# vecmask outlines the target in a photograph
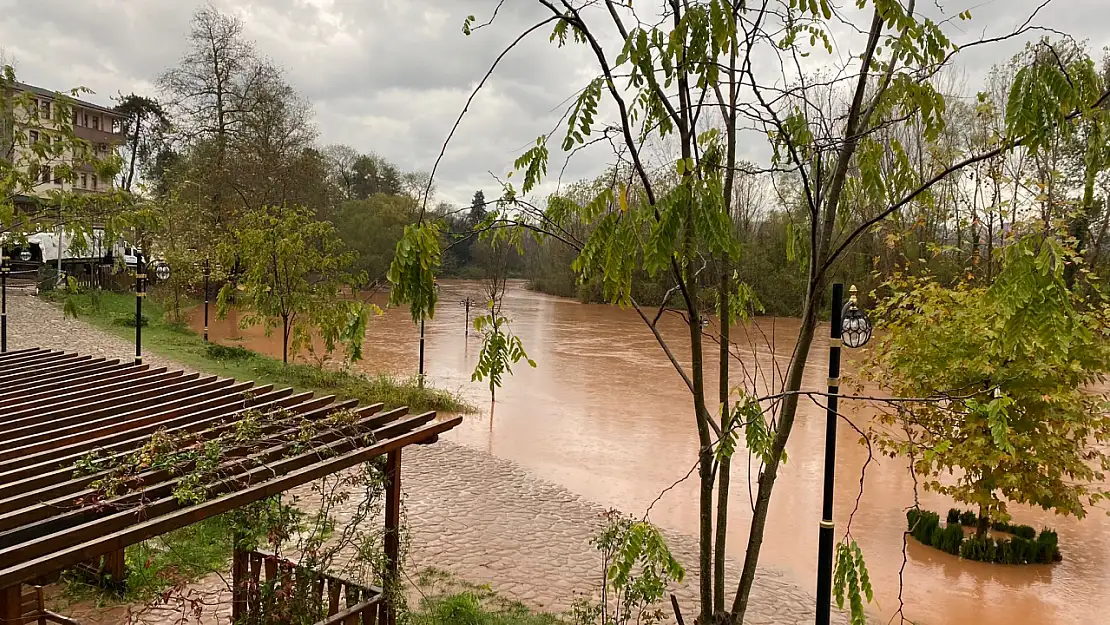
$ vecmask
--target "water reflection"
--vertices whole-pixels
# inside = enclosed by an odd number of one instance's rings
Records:
[[[595,502],[641,514],[662,490],[687,473],[695,457],[697,443],[689,393],[636,313],[602,305],[587,305],[526,291],[521,284],[511,284],[503,308],[538,368],[519,367],[498,393],[494,411],[486,384],[469,381],[481,343],[472,331],[466,337],[463,298],[480,298],[482,290],[478,283],[443,282],[439,310],[426,329],[426,369],[433,385],[458,391],[484,410],[450,434],[453,439],[518,462],[542,478],[557,482]],[[937,625],[995,625],[1104,622],[1110,606],[1110,524],[1104,510],[1095,510],[1083,521],[1059,518],[1041,510],[1013,509],[1020,523],[1057,528],[1065,561],[1053,566],[1001,566],[964,561],[909,541],[902,597],[907,618]],[[762,561],[793,571],[799,582],[813,589],[820,510],[824,411],[810,400],[803,400],[774,496]],[[912,484],[903,461],[877,457],[867,471],[862,502],[851,528],[865,553],[882,615],[887,618],[897,611],[905,510],[913,504]],[[365,371],[416,374],[418,329],[405,310],[390,310],[369,324]],[[733,385],[741,382],[757,361],[768,377],[784,364],[794,346],[797,321],[765,319],[733,330],[737,344],[756,347],[744,350],[745,368],[734,367]],[[839,428],[835,519],[841,532],[860,486],[860,472],[867,455],[855,431]],[[651,510],[654,522],[692,534],[698,529],[696,482],[686,481],[666,494]],[[743,484],[759,469],[739,461],[734,468],[728,550],[733,559],[742,559],[751,515],[750,492]],[[216,341],[240,334],[246,346],[279,356],[281,339],[264,337],[260,328],[240,331],[226,321],[210,324]],[[808,389],[825,387],[827,341],[816,339],[804,384]],[[685,331],[679,320],[664,316],[660,326],[683,362],[689,357],[680,348]],[[952,502],[923,492],[920,503],[944,515]],[[843,402],[863,424],[873,415],[860,401]],[[706,392],[715,395],[715,375]]]

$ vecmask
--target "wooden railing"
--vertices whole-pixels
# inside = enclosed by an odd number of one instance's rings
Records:
[[[302,566],[294,562],[263,551],[237,551],[234,555],[232,575],[233,579],[233,602],[232,619],[235,624],[262,625],[283,622],[280,618],[267,618],[267,614],[284,614],[280,601],[289,601],[303,608],[305,603],[312,604],[327,616],[313,625],[374,625],[386,622],[386,606],[381,588],[362,585]]]
[[[63,625],[81,625],[78,621],[54,613],[45,609],[45,603],[42,586],[32,586],[30,591],[21,594],[22,620],[22,625],[45,625],[52,623]]]

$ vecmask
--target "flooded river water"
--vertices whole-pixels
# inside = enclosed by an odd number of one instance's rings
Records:
[[[537,367],[518,366],[506,381],[492,410],[487,386],[469,380],[481,346],[473,331],[465,338],[463,298],[483,299],[480,283],[443,282],[436,318],[426,323],[426,366],[429,383],[458,392],[483,409],[450,434],[450,438],[517,462],[538,475],[602,504],[640,515],[666,489],[689,472],[695,457],[697,442],[689,393],[636,312],[603,305],[588,305],[527,291],[521,283],[510,284],[503,307]],[[969,562],[910,542],[903,594],[906,618],[933,625],[1085,624],[1106,622],[1110,611],[1110,520],[1105,509],[1094,509],[1082,522],[1015,506],[1015,522],[1057,528],[1064,561],[1055,565],[1003,566]],[[803,398],[788,450],[789,462],[780,471],[761,561],[793,571],[799,581],[814,591],[823,461],[824,411]],[[905,509],[913,504],[913,485],[904,461],[877,458],[867,471],[862,502],[851,527],[866,556],[879,605],[874,610],[886,621],[897,609]],[[362,370],[408,375],[417,371],[418,331],[406,310],[393,309],[370,322]],[[797,320],[763,318],[751,327],[733,330],[742,345],[749,335],[758,346],[742,356],[772,372],[776,356],[783,367],[793,348],[798,326]],[[868,455],[855,432],[839,428],[835,518],[839,538],[859,490],[860,470]],[[698,528],[696,478],[674,486],[652,508],[651,519],[658,524],[694,535]],[[728,551],[739,562],[743,557],[751,514],[744,462],[734,464]],[[225,343],[237,338],[246,347],[280,357],[280,337],[265,337],[261,328],[239,330],[234,317],[211,323],[211,337]],[[827,340],[815,340],[805,382],[807,388],[824,389],[827,367]],[[681,358],[684,328],[677,318],[664,317],[661,326]],[[944,514],[952,503],[944,498],[922,492],[921,505]],[[854,406],[861,424],[871,418],[868,406]],[[736,385],[744,380],[738,366],[734,368]],[[850,412],[856,402],[844,401],[841,410]],[[710,397],[715,396],[715,381],[706,386]]]

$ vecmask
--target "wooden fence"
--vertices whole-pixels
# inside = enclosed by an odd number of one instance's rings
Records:
[[[255,550],[249,551],[236,550],[233,562],[233,603],[232,622],[248,625],[275,625],[284,621],[291,606],[318,611],[326,616],[314,625],[377,625],[380,611],[385,623],[383,595],[381,588],[366,586],[313,570],[270,553]]]

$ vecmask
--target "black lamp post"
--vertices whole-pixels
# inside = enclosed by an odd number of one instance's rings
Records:
[[[145,293],[146,266],[144,256],[139,251],[136,255],[136,269],[135,280],[136,302],[136,314],[135,318],[136,332],[136,342],[135,365],[142,365],[141,333],[142,335],[142,304]]]
[[[203,273],[204,277],[204,323],[203,334],[204,342],[207,343],[209,338],[209,298],[210,260],[206,257],[204,264],[204,269]]]
[[[420,321],[419,355],[418,376],[418,384],[419,388],[424,388],[425,368],[424,364],[425,358],[425,317],[422,313]],[[435,292],[438,294],[440,288],[438,282],[434,283]]]
[[[853,349],[864,346],[871,337],[872,331],[871,325],[865,314],[858,308],[856,300],[857,287],[851,286],[848,303],[843,302],[844,285],[836,282],[832,289],[832,303],[829,348],[829,370],[826,421],[822,517],[820,522],[816,617],[816,625],[830,625],[834,537],[833,504],[838,406],[840,378],[841,344]]]
[[[6,258],[0,249],[0,293],[2,291],[0,307],[0,353],[6,353],[7,349],[7,323],[6,300],[6,294],[7,280],[10,269]]]
[[[474,302],[473,302],[472,298],[468,296],[461,303],[465,309],[465,317],[464,336],[468,338],[469,330],[469,317],[471,308]]]

